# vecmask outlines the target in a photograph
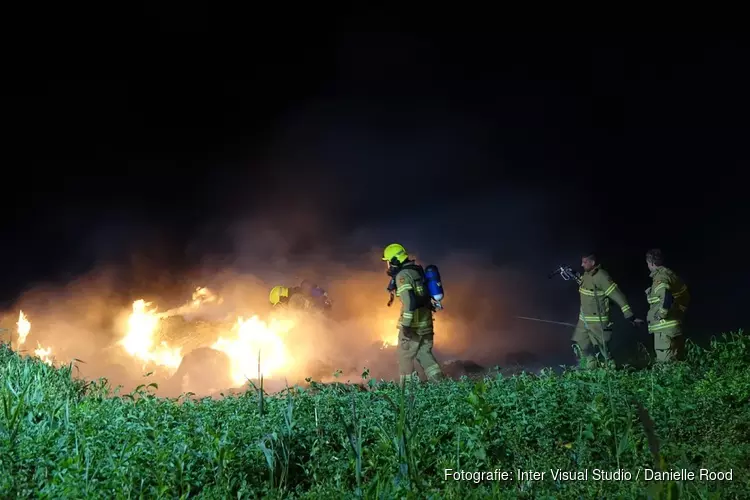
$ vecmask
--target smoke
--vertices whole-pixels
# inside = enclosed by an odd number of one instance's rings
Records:
[[[3,312],[1,325],[14,335],[20,309],[31,320],[31,330],[24,344],[19,346],[17,337],[15,343],[21,353],[29,353],[39,346],[52,347],[52,354],[57,358],[66,362],[75,359],[83,360],[83,363],[77,363],[78,373],[84,376],[96,376],[106,370],[108,363],[106,353],[122,327],[124,309],[115,270],[103,268],[82,276],[63,286],[47,285],[36,286],[22,294],[10,310]]]
[[[575,253],[560,255],[550,229],[550,213],[554,211],[555,197],[517,189],[503,189],[470,201],[443,205],[427,214],[419,210],[402,213],[384,222],[350,227],[337,223],[328,208],[290,201],[280,210],[232,220],[218,230],[214,221],[186,247],[196,265],[182,273],[162,267],[167,258],[158,242],[130,255],[126,266],[103,263],[92,272],[60,287],[40,285],[25,293],[6,315],[5,326],[23,309],[33,324],[26,347],[49,346],[58,360],[80,359],[79,370],[88,378],[107,376],[129,387],[141,380],[144,367],[124,352],[118,342],[125,334],[132,301],[143,298],[162,311],[177,311],[184,322],[174,327],[177,337],[170,337],[170,345],[183,346],[184,366],[172,382],[161,380],[167,392],[179,394],[201,380],[203,391],[227,389],[225,369],[217,368],[223,361],[190,351],[213,344],[219,332],[203,324],[231,326],[238,316],[248,318],[256,315],[267,321],[274,317],[267,296],[273,285],[295,286],[306,278],[325,288],[335,303],[331,317],[294,317],[297,325],[285,340],[294,361],[282,374],[274,374],[272,383],[298,382],[309,376],[329,381],[336,370],[344,371],[340,378],[356,380],[366,367],[376,377],[391,378],[397,376],[396,348],[382,345],[396,340],[399,302],[387,308],[386,277],[381,251],[388,243],[401,242],[419,263],[438,265],[445,289],[444,310],[435,314],[435,353],[439,360],[471,360],[485,366],[504,365],[512,358],[568,360],[570,332],[564,328],[515,320],[519,314],[568,321],[575,316],[575,294],[565,292],[566,283],[547,280],[548,271],[563,262],[570,262]],[[184,307],[197,287],[207,287],[222,299],[195,309]],[[231,248],[213,253],[217,232]],[[101,238],[113,239],[111,228]]]
[[[503,161],[487,154],[490,137],[481,123],[450,110],[448,104],[414,100],[396,117],[372,110],[365,100],[334,105],[321,101],[279,120],[269,155],[260,167],[268,174],[263,186],[251,185],[238,202],[227,201],[225,214],[213,213],[183,246],[169,238],[166,217],[155,223],[144,213],[103,214],[97,231],[80,243],[89,261],[100,261],[94,271],[62,287],[37,287],[24,294],[7,314],[4,324],[12,328],[21,308],[33,323],[28,343],[50,346],[59,360],[82,359],[81,370],[87,378],[106,376],[135,385],[142,381],[143,367],[119,346],[134,299],[145,299],[163,312],[184,306],[197,287],[207,287],[224,299],[169,318],[170,344],[183,346],[183,366],[163,381],[166,393],[205,392],[227,389],[227,358],[206,350],[241,317],[273,318],[267,294],[274,285],[296,286],[306,278],[327,289],[334,303],[332,317],[298,316],[285,341],[294,362],[282,373],[273,373],[272,383],[299,381],[307,376],[327,380],[339,369],[343,379],[356,379],[366,367],[373,376],[397,377],[396,347],[381,348],[396,338],[399,303],[386,307],[388,278],[380,254],[387,243],[400,242],[422,265],[438,265],[445,290],[444,310],[435,315],[435,353],[439,360],[467,359],[486,365],[503,364],[525,352],[544,359],[568,360],[570,332],[559,327],[514,320],[517,314],[571,322],[576,314],[576,295],[563,288],[569,284],[547,281],[547,273],[562,263],[574,264],[583,243],[559,232],[562,200],[557,194],[511,184],[490,190],[483,180],[487,171],[502,170]]]
[[[297,286],[302,279],[310,279],[327,290],[334,302],[332,317],[294,316],[296,326],[285,340],[293,361],[283,374],[273,374],[271,385],[300,382],[307,377],[331,381],[336,370],[342,371],[341,380],[356,380],[366,367],[374,377],[392,378],[397,376],[396,348],[382,345],[396,340],[399,302],[387,308],[387,278],[381,256],[383,246],[395,241],[402,243],[419,263],[439,265],[446,294],[444,310],[435,314],[435,354],[441,362],[453,359],[471,360],[486,366],[505,364],[508,358],[526,352],[540,357],[567,351],[570,333],[514,320],[515,315],[540,314],[540,307],[551,319],[567,319],[575,310],[554,300],[559,284],[546,279],[547,272],[559,262],[545,251],[553,243],[546,239],[545,220],[550,201],[527,193],[502,192],[490,198],[434,212],[429,220],[416,215],[399,219],[397,224],[375,225],[337,233],[326,226],[327,214],[289,207],[282,214],[234,221],[225,228],[233,247],[231,253],[208,253],[209,244],[196,239],[191,245],[192,252],[202,252],[199,266],[178,276],[144,264],[146,258],[132,259],[130,268],[104,266],[61,287],[38,286],[25,293],[7,313],[3,323],[8,327],[22,308],[33,324],[26,347],[49,346],[58,360],[82,359],[77,365],[83,377],[92,378],[103,376],[131,388],[142,379],[143,367],[118,346],[127,329],[126,323],[133,299],[149,300],[163,312],[173,310],[185,323],[182,335],[196,338],[169,340],[185,347],[183,365],[178,374],[160,379],[166,393],[176,395],[187,390],[206,393],[229,389],[224,359],[208,358],[203,349],[216,341],[217,332],[197,336],[200,323],[231,325],[237,316],[270,320],[275,317],[267,298],[273,285]],[[196,287],[208,287],[222,299],[193,310],[185,306]],[[142,288],[148,277],[154,285],[149,291]],[[138,283],[138,295],[128,285]]]
[[[315,213],[307,208],[298,210],[290,203],[283,214],[232,223],[228,230],[234,243],[233,267],[251,273],[255,282],[263,283],[261,298],[276,284],[294,286],[304,279],[310,279],[327,289],[335,302],[334,322],[316,328],[307,357],[340,368],[350,364],[360,370],[368,360],[368,368],[393,375],[396,364],[395,353],[378,360],[388,365],[375,367],[367,354],[374,339],[396,335],[398,302],[391,308],[386,307],[387,295],[384,290],[388,280],[380,257],[384,246],[395,241],[403,244],[420,263],[439,265],[446,291],[445,310],[435,315],[435,352],[440,359],[470,359],[486,365],[503,364],[508,356],[524,352],[565,360],[569,353],[570,332],[545,325],[526,323],[513,318],[517,315],[539,315],[569,321],[575,316],[576,294],[569,294],[565,300],[565,284],[547,280],[548,271],[578,255],[574,252],[560,256],[549,250],[556,244],[549,235],[550,215],[555,199],[538,193],[504,190],[478,200],[433,211],[429,219],[418,213],[397,217],[395,223],[362,227],[332,236],[326,213]]]

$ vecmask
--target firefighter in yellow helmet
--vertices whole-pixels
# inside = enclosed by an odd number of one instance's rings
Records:
[[[654,346],[657,363],[664,363],[682,359],[684,352],[684,338],[682,328],[682,323],[690,301],[690,295],[687,287],[675,272],[665,266],[662,252],[658,249],[651,249],[646,254],[646,263],[653,281],[651,286],[646,291],[646,297],[650,307],[647,316],[649,334],[654,335]]]
[[[410,259],[406,250],[402,245],[394,243],[387,246],[384,250],[382,260],[386,262],[388,275],[395,278],[396,289],[395,293],[402,305],[399,320],[399,336],[398,359],[401,384],[414,372],[415,359],[423,368],[426,376],[431,380],[438,380],[444,377],[442,371],[432,352],[434,334],[433,329],[433,308],[430,297],[426,289],[424,271],[420,266]]]
[[[288,307],[294,310],[301,311],[306,311],[317,310],[327,312],[331,310],[331,302],[326,291],[304,279],[299,287],[293,287],[277,286],[273,287],[269,295],[269,300],[274,307]]]

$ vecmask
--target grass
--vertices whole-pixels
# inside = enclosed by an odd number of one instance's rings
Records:
[[[0,497],[95,498],[431,498],[581,498],[745,498],[750,488],[750,337],[740,331],[713,341],[706,351],[690,343],[687,362],[661,369],[572,371],[442,382],[438,384],[410,384],[402,391],[395,385],[369,379],[365,371],[361,385],[318,385],[291,388],[278,395],[265,395],[261,382],[243,394],[219,400],[165,399],[153,396],[153,386],[143,385],[129,395],[114,394],[103,380],[89,383],[72,378],[71,366],[55,369],[31,358],[20,358],[5,346],[0,346]],[[644,470],[732,471],[732,481],[644,481]],[[445,480],[445,471],[509,471],[514,480]],[[550,470],[589,471],[588,480],[555,481]],[[594,469],[630,472],[631,480],[595,480]],[[544,480],[517,480],[516,470],[545,472]]]

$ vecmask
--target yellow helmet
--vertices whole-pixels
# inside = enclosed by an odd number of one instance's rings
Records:
[[[275,305],[280,302],[282,297],[289,297],[289,288],[282,286],[274,286],[271,290],[269,297],[271,304]]]
[[[384,249],[382,261],[390,262],[394,259],[400,264],[408,259],[408,254],[406,250],[402,245],[395,243],[389,245]]]

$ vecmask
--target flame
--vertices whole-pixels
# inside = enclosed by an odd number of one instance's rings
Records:
[[[386,349],[390,347],[393,347],[398,346],[398,333],[396,333],[389,336],[385,336],[381,339],[382,341],[382,345],[381,349]]]
[[[31,324],[27,317],[21,309],[19,312],[19,319],[17,323],[18,343],[19,347],[24,344],[28,335],[30,332]],[[51,356],[52,348],[50,347],[45,348],[37,341],[37,347],[34,351],[34,355],[39,358],[48,365],[52,366],[53,362]]]
[[[19,319],[17,323],[18,343],[19,347],[24,344],[28,335],[30,331],[31,324],[25,315],[22,310],[19,313]]]
[[[128,319],[128,329],[127,333],[120,343],[126,352],[145,363],[151,363],[173,369],[177,369],[182,361],[181,348],[172,349],[164,341],[155,346],[154,338],[159,322],[163,315],[156,312],[156,308],[148,309],[151,303],[140,299],[133,303],[133,310]]]
[[[381,317],[381,333],[379,339],[382,343],[381,349],[386,349],[394,346],[398,346],[398,331],[395,318],[392,315]]]
[[[261,320],[256,315],[245,321],[241,316],[232,330],[233,338],[229,339],[221,337],[210,347],[228,355],[231,361],[233,382],[239,385],[243,384],[246,379],[258,378],[258,371],[265,378],[269,377],[281,370],[288,369],[291,365],[292,361],[282,337],[286,335],[294,326],[294,321],[283,319],[274,319],[268,324]]]
[[[39,358],[45,363],[51,366],[54,364],[51,357],[51,348],[49,347],[45,349],[37,341],[37,349],[35,349],[34,354]]]
[[[283,319],[274,319],[269,323],[262,321],[256,316],[252,316],[249,320],[239,317],[228,335],[219,337],[210,348],[226,353],[231,362],[231,376],[234,382],[241,386],[247,378],[256,378],[258,374],[258,357],[260,351],[260,373],[265,377],[270,377],[273,373],[290,366],[291,358],[282,337],[294,327],[294,321]],[[180,348],[172,348],[165,342],[155,346],[155,338],[161,319],[196,309],[206,303],[219,303],[223,301],[208,289],[198,287],[194,293],[191,302],[178,308],[161,313],[150,303],[140,299],[133,303],[133,310],[128,319],[128,332],[119,343],[130,355],[146,363],[152,363],[174,370],[178,368],[183,358]]]

